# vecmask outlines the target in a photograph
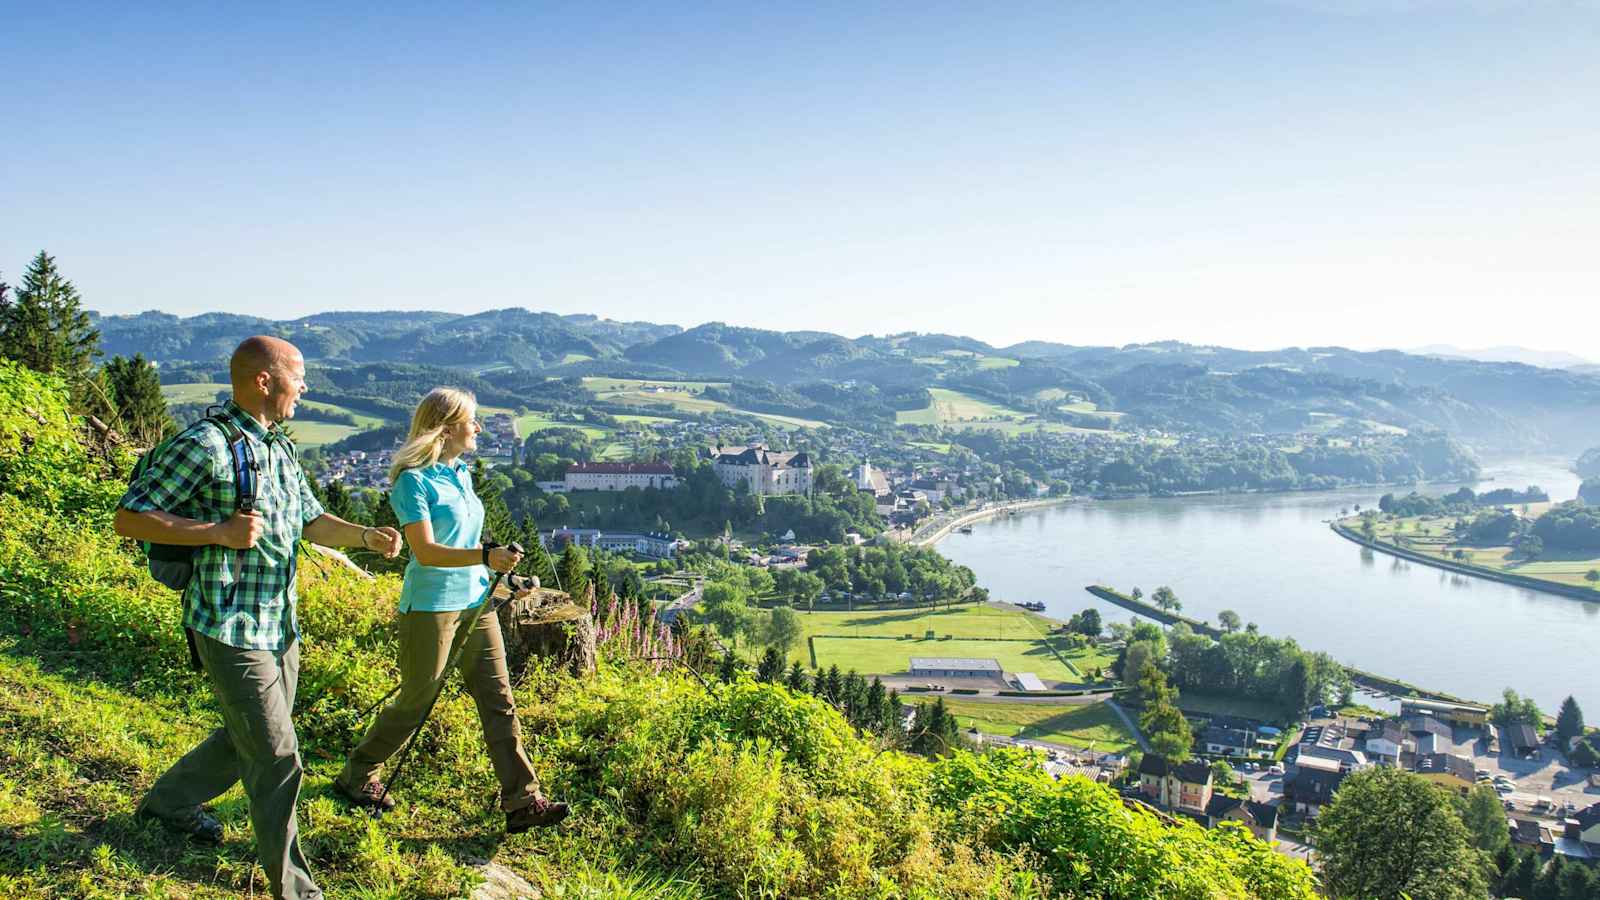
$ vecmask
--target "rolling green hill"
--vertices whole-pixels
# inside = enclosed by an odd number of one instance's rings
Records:
[[[1080,777],[1054,781],[1018,752],[919,757],[873,744],[824,701],[743,675],[728,683],[688,673],[666,642],[643,644],[613,610],[597,610],[603,634],[598,672],[581,677],[536,662],[516,684],[524,741],[546,789],[573,804],[573,816],[558,829],[507,838],[500,830],[491,771],[469,697],[448,689],[422,737],[393,814],[377,822],[334,801],[328,784],[364,723],[357,711],[378,698],[396,678],[393,620],[399,583],[393,575],[371,580],[309,554],[302,558],[299,613],[304,649],[296,725],[307,774],[300,805],[300,837],[311,864],[330,897],[456,897],[481,879],[473,863],[485,858],[524,875],[549,896],[1033,898],[1058,895],[1111,898],[1314,898],[1311,871],[1236,828],[1165,821]],[[187,668],[176,597],[150,579],[129,546],[110,532],[110,516],[132,460],[119,450],[88,452],[58,381],[0,364],[0,637],[0,896],[131,896],[240,897],[261,890],[243,797],[236,787],[214,805],[226,831],[221,847],[202,849],[132,817],[135,802],[158,774],[218,720],[202,678]]]

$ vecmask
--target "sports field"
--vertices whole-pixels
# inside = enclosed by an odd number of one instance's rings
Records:
[[[1124,753],[1137,747],[1137,740],[1114,712],[1102,702],[1083,706],[1060,706],[1037,703],[1001,703],[945,697],[945,705],[957,718],[963,728],[976,727],[983,733],[1091,748],[1098,752]]]
[[[998,640],[952,639],[861,638],[830,636],[818,636],[812,639],[818,668],[836,665],[842,670],[854,669],[865,674],[895,674],[908,672],[911,657],[942,657],[995,659],[1007,673],[1030,672],[1047,682],[1077,682],[1081,680],[1057,655],[1046,638]]]

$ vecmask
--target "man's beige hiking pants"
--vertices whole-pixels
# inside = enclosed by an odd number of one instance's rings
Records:
[[[399,645],[402,686],[396,699],[383,709],[352,755],[338,779],[350,794],[378,779],[383,765],[405,742],[421,720],[438,685],[459,627],[475,614],[471,609],[451,612],[410,611],[399,616]],[[530,805],[539,794],[539,782],[523,749],[498,617],[490,612],[480,617],[458,663],[466,686],[476,704],[491,763],[500,784],[500,806],[507,812]]]
[[[236,782],[243,782],[259,860],[267,875],[272,897],[284,900],[311,900],[322,896],[311,875],[297,838],[296,807],[304,773],[291,716],[299,673],[299,640],[280,651],[243,650],[195,633],[196,648],[222,712],[224,724],[159,778],[140,805],[163,818],[171,818],[223,794]]]

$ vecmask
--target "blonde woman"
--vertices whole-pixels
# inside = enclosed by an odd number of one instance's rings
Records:
[[[367,808],[394,806],[379,778],[382,767],[417,727],[441,679],[448,674],[442,671],[458,631],[485,598],[491,582],[487,570],[509,572],[522,557],[510,549],[482,544],[484,507],[475,494],[469,468],[459,457],[477,448],[476,399],[468,392],[442,387],[429,392],[415,411],[407,440],[392,458],[390,500],[413,556],[405,571],[399,606],[401,688],[396,700],[383,709],[335,781],[335,788],[351,802]],[[523,749],[498,618],[483,614],[467,641],[460,663],[463,678],[476,703],[488,751],[500,785],[500,801],[508,834],[557,823],[567,815],[567,805],[546,800]]]

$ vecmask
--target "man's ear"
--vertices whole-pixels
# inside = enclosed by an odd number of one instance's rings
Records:
[[[269,370],[264,370],[256,374],[255,379],[255,384],[262,395],[269,395],[273,379],[273,373]]]

